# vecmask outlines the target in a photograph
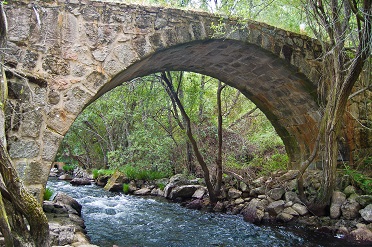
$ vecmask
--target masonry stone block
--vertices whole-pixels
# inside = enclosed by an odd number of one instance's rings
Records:
[[[63,136],[59,134],[48,131],[46,132],[45,132],[43,137],[42,154],[42,158],[43,160],[52,162],[54,159],[59,147],[59,145],[63,138]]]
[[[32,140],[22,140],[18,139],[14,140],[13,138],[9,138],[8,140],[9,154],[12,159],[23,158],[33,158],[38,156],[39,154],[39,145],[36,141]]]

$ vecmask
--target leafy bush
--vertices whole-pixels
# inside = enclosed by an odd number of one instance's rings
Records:
[[[51,188],[47,187],[44,193],[44,200],[45,200],[49,201],[54,193],[54,192]]]
[[[123,186],[123,190],[124,194],[129,194],[129,186],[130,188],[129,184],[124,183]]]
[[[76,168],[74,167],[76,166],[67,164],[63,166],[62,169],[66,172],[71,172]]]
[[[93,179],[97,179],[100,176],[108,176],[112,175],[115,171],[110,169],[95,169],[92,171]]]
[[[250,166],[254,166],[255,167],[260,168],[259,176],[260,175],[266,175],[279,170],[286,170],[289,160],[287,155],[286,154],[282,154],[278,152],[270,156],[262,157],[256,157],[250,162]]]
[[[352,169],[348,166],[345,166],[345,174],[349,175],[351,178],[356,184],[356,185],[366,193],[368,194],[372,194],[372,178],[368,177],[365,175],[361,173],[356,170]]]
[[[148,170],[143,169],[145,168],[139,168],[128,165],[126,165],[120,169],[121,172],[125,174],[128,179],[135,180],[154,180],[163,178],[168,176],[170,175],[163,172]]]

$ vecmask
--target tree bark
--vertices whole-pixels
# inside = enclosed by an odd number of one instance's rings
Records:
[[[45,215],[41,206],[35,198],[31,194],[27,192],[18,176],[16,171],[13,166],[10,158],[7,153],[6,149],[4,147],[2,142],[0,142],[0,171],[7,188],[12,203],[15,209],[23,215],[27,220],[30,227],[30,233],[34,243],[36,247],[41,246],[46,247],[50,246],[49,239],[49,228],[48,221]]]

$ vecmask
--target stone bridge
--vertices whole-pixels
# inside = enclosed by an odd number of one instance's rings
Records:
[[[240,91],[264,112],[284,142],[292,164],[297,164],[311,151],[318,132],[319,115],[317,100],[317,87],[320,76],[317,59],[321,50],[319,44],[310,38],[252,21],[240,22],[236,19],[225,19],[202,12],[120,3],[91,1],[87,0],[43,1],[12,0],[6,7],[9,29],[6,61],[9,83],[9,99],[6,115],[7,136],[9,152],[25,184],[37,196],[42,195],[51,166],[61,141],[76,117],[85,107],[107,91],[131,79],[166,70],[179,70],[196,72],[217,78]]]

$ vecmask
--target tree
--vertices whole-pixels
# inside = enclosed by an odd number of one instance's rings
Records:
[[[4,65],[4,54],[1,50],[6,47],[6,43],[7,25],[5,12],[3,6],[3,2],[0,2],[0,61],[1,72],[0,103],[0,134],[0,185],[0,229],[5,238],[6,247],[19,246],[49,246],[49,228],[48,221],[41,206],[37,201],[24,187],[13,165],[6,148],[4,110],[7,98],[7,83]],[[30,227],[29,231],[24,219],[26,219]]]
[[[371,56],[372,34],[372,0],[366,0],[361,1],[349,0],[309,0],[303,3],[309,8],[307,13],[309,22],[312,22],[312,29],[314,33],[323,46],[323,60],[325,64],[323,74],[324,79],[322,84],[324,95],[324,105],[318,140],[311,156],[302,166],[300,178],[319,150],[323,161],[324,179],[321,191],[318,198],[311,205],[321,210],[326,206],[330,204],[330,200],[335,186],[339,139],[342,133],[342,121],[349,97],[367,59]],[[301,186],[301,178],[299,181]]]
[[[218,148],[217,165],[216,180],[214,185],[213,185],[209,169],[201,152],[199,148],[196,140],[193,134],[190,118],[186,112],[182,103],[173,85],[170,75],[170,73],[162,72],[161,76],[167,87],[166,89],[169,95],[177,106],[184,120],[185,126],[186,134],[190,142],[197,160],[203,171],[204,180],[206,184],[208,191],[210,200],[212,205],[217,203],[220,192],[222,181],[222,125],[221,102],[221,92],[224,87],[220,82],[218,89],[217,95],[218,107]]]

